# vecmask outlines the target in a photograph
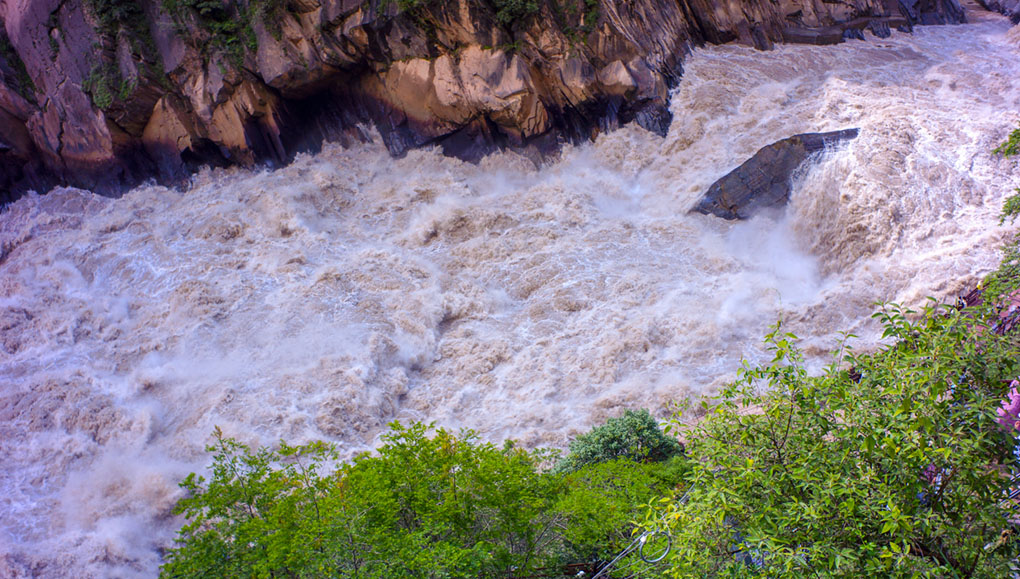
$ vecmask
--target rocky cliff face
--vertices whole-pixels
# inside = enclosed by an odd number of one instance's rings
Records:
[[[184,176],[196,165],[282,161],[327,139],[349,142],[363,138],[363,125],[375,125],[394,155],[423,144],[438,143],[449,153],[473,160],[495,147],[512,147],[538,157],[564,140],[581,141],[631,120],[662,134],[669,125],[668,90],[680,78],[682,57],[696,44],[735,41],[766,49],[779,42],[829,43],[860,36],[866,27],[881,37],[894,27],[963,21],[963,12],[954,0],[603,0],[0,0],[0,202],[13,199],[18,191],[67,183],[110,193],[148,177],[170,180]]]
[[[1011,22],[1014,24],[1020,23],[1020,0],[978,0],[981,6],[987,10],[1000,13],[1010,18]]]

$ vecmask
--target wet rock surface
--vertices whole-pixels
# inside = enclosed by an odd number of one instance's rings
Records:
[[[728,220],[747,219],[760,210],[785,207],[790,195],[792,174],[810,157],[842,142],[857,137],[859,129],[854,128],[831,132],[799,134],[773,143],[759,150],[754,156],[714,183],[691,211],[720,217]]]
[[[987,10],[1000,13],[1010,18],[1011,22],[1014,24],[1020,23],[1020,0],[978,0],[979,4]]]
[[[407,12],[387,0],[294,0],[287,2],[228,0],[218,7],[178,1],[172,13],[161,0],[17,1],[0,3],[0,203],[11,201],[24,190],[70,184],[112,194],[151,176],[173,183],[199,166],[287,162],[297,152],[316,149],[325,141],[354,142],[366,139],[364,126],[376,126],[391,153],[399,155],[414,147],[437,144],[449,154],[474,161],[495,148],[513,148],[537,160],[566,142],[581,142],[631,121],[662,135],[669,125],[668,92],[682,75],[682,59],[694,45],[735,41],[766,50],[778,42],[831,43],[919,24],[962,22],[963,12],[956,0],[852,0],[838,4],[797,0],[780,5],[759,0],[730,3],[664,0],[538,2],[535,12],[507,18],[488,0],[423,1]]]

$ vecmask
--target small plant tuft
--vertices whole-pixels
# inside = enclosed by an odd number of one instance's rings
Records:
[[[114,103],[115,95],[113,87],[118,86],[118,72],[112,64],[107,63],[94,65],[89,74],[82,83],[82,90],[89,95],[94,106],[101,110],[108,110]],[[121,81],[121,90],[123,90],[123,84],[127,81]],[[126,98],[130,93],[121,98]]]

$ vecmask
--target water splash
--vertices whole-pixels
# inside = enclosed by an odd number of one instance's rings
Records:
[[[760,358],[760,337],[781,314],[817,364],[824,362],[840,330],[861,334],[864,348],[878,339],[867,318],[880,298],[918,304],[926,295],[950,297],[996,265],[996,249],[1006,235],[994,222],[1005,194],[1018,184],[1013,164],[988,153],[1018,121],[1020,61],[1008,22],[993,15],[971,14],[970,26],[920,28],[913,34],[826,47],[783,46],[766,53],[731,45],[696,51],[673,99],[674,123],[666,140],[632,127],[614,132],[538,171],[516,154],[494,154],[475,167],[424,149],[395,161],[377,144],[346,150],[332,147],[277,171],[206,170],[183,192],[144,186],[115,201],[70,188],[23,198],[0,217],[0,455],[0,576],[151,577],[179,522],[171,514],[178,479],[207,462],[202,448],[214,426],[253,445],[321,438],[336,441],[347,455],[372,446],[388,421],[418,419],[477,429],[489,439],[515,438],[529,445],[557,445],[625,407],[647,407],[662,415],[671,400],[712,391],[731,377],[741,358]],[[798,175],[789,211],[736,224],[686,212],[712,182],[767,144],[794,133],[860,127],[859,137]]]

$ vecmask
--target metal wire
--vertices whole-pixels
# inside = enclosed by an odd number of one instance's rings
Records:
[[[640,560],[649,565],[653,565],[665,559],[672,549],[672,538],[668,530],[659,530],[666,515],[664,514],[653,528],[644,532],[636,538],[612,560],[600,569],[596,573],[591,579],[599,579],[605,577],[609,577],[608,573],[614,568],[619,561],[636,550]],[[656,553],[651,556],[645,554],[645,547],[651,538],[657,535],[662,535],[666,540],[665,549],[660,553]],[[688,488],[677,502],[684,505],[687,501],[693,486]],[[636,561],[619,569],[626,569],[635,565]]]
[[[601,577],[608,577],[608,573],[616,564],[619,561],[634,551],[639,550],[640,557],[640,549],[647,539],[647,537],[658,531],[646,531],[633,541],[612,560],[598,571],[591,579],[598,579]]]
[[[672,538],[669,533],[656,530],[654,530],[643,536],[638,549],[639,556],[644,562],[653,564],[663,560],[669,553],[672,547]],[[666,546],[662,553],[657,556],[651,557],[646,556],[645,549],[648,539],[658,534],[663,535],[666,539]]]

